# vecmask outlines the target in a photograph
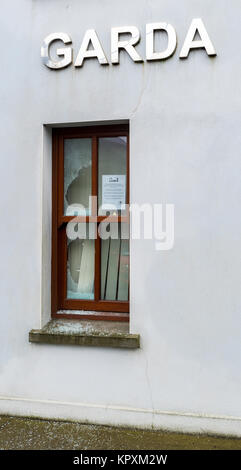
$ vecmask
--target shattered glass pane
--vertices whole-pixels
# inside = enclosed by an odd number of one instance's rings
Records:
[[[76,224],[78,237],[74,239],[68,238],[67,274],[67,298],[71,299],[94,300],[94,283],[95,261],[95,239],[89,239],[91,229],[88,224]],[[86,237],[85,234],[85,229],[86,227]]]
[[[89,198],[91,195],[91,154],[92,143],[91,139],[83,138],[78,138],[74,139],[65,139],[64,144],[64,215],[90,215],[89,204]]]
[[[124,301],[128,301],[129,295],[129,225],[124,223],[119,224],[111,223],[102,223],[101,230],[101,300]],[[109,227],[109,238],[106,237],[107,233]]]

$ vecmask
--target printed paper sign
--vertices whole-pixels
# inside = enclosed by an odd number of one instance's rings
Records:
[[[114,209],[120,210],[121,206],[125,204],[126,186],[126,175],[102,175],[102,208],[106,210],[109,209],[109,210]]]

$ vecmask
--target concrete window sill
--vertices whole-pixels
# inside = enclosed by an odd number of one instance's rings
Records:
[[[33,343],[38,343],[66,345],[91,346],[104,347],[121,348],[136,349],[140,347],[140,336],[137,334],[129,334],[129,323],[122,322],[75,320],[53,320],[48,323],[40,330],[31,330],[29,333],[29,341]]]

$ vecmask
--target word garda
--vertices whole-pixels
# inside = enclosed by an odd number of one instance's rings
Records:
[[[175,29],[171,24],[163,23],[150,23],[146,25],[146,60],[151,61],[167,59],[173,55],[177,46],[177,37]],[[134,47],[140,42],[140,33],[137,27],[133,26],[126,26],[122,27],[115,27],[111,29],[111,64],[119,64],[119,52],[122,48],[126,51],[134,62],[143,62],[143,59]],[[58,48],[56,52],[57,56],[63,58],[59,60],[53,60],[50,56],[50,46],[55,41],[61,41],[66,45],[73,43],[70,37],[67,33],[53,33],[47,36],[44,40],[41,49],[41,56],[45,65],[52,69],[61,69],[71,64],[73,60],[73,50],[70,46],[62,48]],[[179,56],[182,59],[188,57],[190,50],[200,48],[205,49],[208,56],[215,56],[216,53],[203,22],[201,18],[193,19],[190,26]],[[81,67],[86,58],[97,58],[101,65],[108,65],[109,63],[95,29],[88,29],[85,33],[81,46],[74,64],[75,67]],[[154,42],[154,36],[157,31],[166,32],[168,41],[165,51],[155,51]],[[119,38],[124,34],[130,34],[129,40]],[[200,39],[194,40],[196,34],[199,34]]]

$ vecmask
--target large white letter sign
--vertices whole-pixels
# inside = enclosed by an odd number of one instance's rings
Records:
[[[138,28],[134,26],[127,27],[116,27],[111,29],[111,61],[114,65],[119,63],[119,49],[125,49],[130,56],[134,62],[143,62],[143,60],[137,52],[134,47],[138,43],[140,39],[140,34]],[[131,38],[129,40],[125,40],[119,41],[119,34],[131,34]]]
[[[108,62],[96,32],[94,29],[88,29],[85,34],[78,54],[74,65],[77,67],[82,66],[83,62],[85,58],[98,58],[98,60],[101,65],[108,64]],[[90,43],[91,43],[93,47],[94,48],[89,50],[88,48]]]
[[[150,23],[146,25],[146,59],[150,61],[153,60],[162,60],[167,58],[171,56],[175,52],[177,44],[177,39],[175,30],[172,25],[165,23]],[[154,52],[154,31],[166,31],[168,38],[168,46],[164,51],[160,52]]]
[[[72,47],[62,48],[58,48],[56,52],[58,56],[64,56],[63,60],[57,61],[52,60],[49,55],[49,50],[51,45],[54,41],[61,40],[64,44],[68,44],[72,43],[70,37],[65,33],[53,33],[49,35],[44,39],[43,44],[41,48],[41,56],[44,64],[48,67],[52,69],[61,69],[68,66],[72,61]]]
[[[206,51],[209,56],[215,56],[216,54],[214,47],[209,37],[206,29],[203,23],[202,19],[193,19],[189,29],[182,49],[180,54],[180,58],[187,58],[191,49],[201,48],[205,48]],[[198,31],[201,39],[199,40],[194,40],[195,35]]]

